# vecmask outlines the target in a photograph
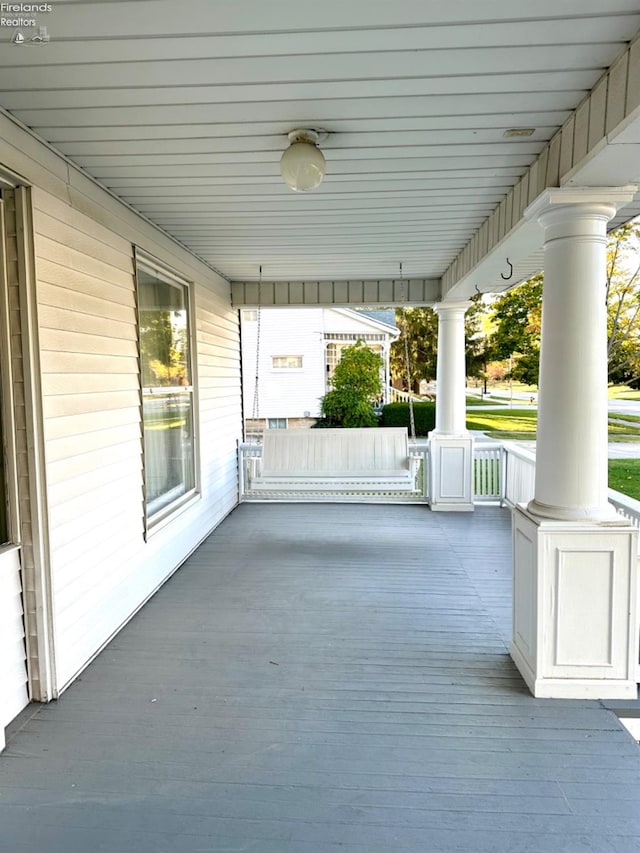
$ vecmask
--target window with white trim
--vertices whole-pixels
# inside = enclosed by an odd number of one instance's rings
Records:
[[[278,429],[287,429],[287,418],[267,418],[267,429],[271,430]]]
[[[194,388],[192,370],[189,290],[187,284],[164,271],[139,261],[137,266],[138,304],[143,412],[145,501],[147,523],[152,524],[166,516],[196,491],[196,447],[194,423]]]
[[[272,367],[275,369],[301,369],[303,366],[303,355],[282,355],[280,356],[272,356]]]

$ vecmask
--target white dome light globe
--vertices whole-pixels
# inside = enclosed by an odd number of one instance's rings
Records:
[[[322,153],[316,144],[317,134],[312,131],[294,131],[289,134],[291,144],[281,157],[280,166],[281,175],[286,184],[295,191],[306,192],[316,189],[321,183],[326,171],[326,162]]]

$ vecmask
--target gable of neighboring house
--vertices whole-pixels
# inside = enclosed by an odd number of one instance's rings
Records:
[[[395,312],[391,309],[384,311],[369,311],[345,309],[327,310],[330,315],[326,319],[324,337],[326,356],[326,379],[330,380],[345,348],[354,344],[359,340],[365,343],[374,351],[380,354],[383,360],[383,367],[381,373],[381,380],[383,391],[383,400],[387,402],[387,390],[390,384],[389,361],[389,349],[392,341],[398,336],[399,332],[395,325]]]

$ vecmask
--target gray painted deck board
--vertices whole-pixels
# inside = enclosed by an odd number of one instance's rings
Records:
[[[56,703],[38,708],[0,756],[0,850],[15,853],[129,853],[338,853],[450,852],[493,853],[633,853],[640,850],[640,750],[610,711],[597,702],[533,700],[507,655],[510,624],[510,518],[508,512],[484,506],[472,514],[432,514],[424,506],[250,504],[236,510]]]

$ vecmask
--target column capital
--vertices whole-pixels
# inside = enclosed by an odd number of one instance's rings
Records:
[[[469,308],[473,305],[473,302],[468,300],[464,301],[459,301],[443,302],[437,303],[433,306],[435,311],[441,316],[456,316],[460,314],[464,315]]]
[[[524,216],[528,221],[538,221],[551,211],[559,211],[564,208],[563,212],[568,219],[578,215],[584,211],[590,211],[595,215],[605,216],[607,220],[611,219],[617,211],[631,202],[638,191],[638,186],[633,184],[623,186],[613,187],[573,187],[549,188],[539,195],[534,202],[525,209]]]

